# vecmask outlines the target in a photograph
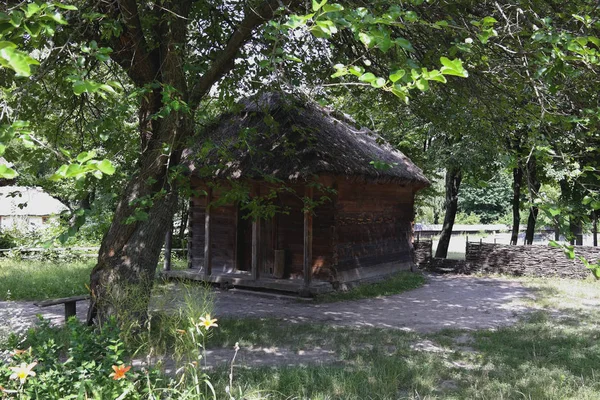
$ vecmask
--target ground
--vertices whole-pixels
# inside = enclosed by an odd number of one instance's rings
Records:
[[[519,281],[503,278],[428,275],[426,285],[403,294],[353,301],[319,304],[286,296],[270,296],[240,291],[215,291],[215,304],[214,313],[219,319],[264,318],[280,319],[292,323],[322,323],[334,326],[367,327],[395,329],[425,333],[437,332],[444,329],[467,330],[491,329],[514,324],[522,316],[536,308],[523,303],[523,299],[534,299],[534,293]],[[287,348],[259,347],[241,349],[240,361],[248,365],[287,364],[313,362],[330,362],[336,359],[330,349],[301,349],[293,352]],[[0,319],[6,329],[12,332],[22,331],[36,321],[38,313],[57,324],[63,320],[64,309],[62,305],[40,308],[31,302],[17,301],[13,302],[0,302]],[[160,308],[174,308],[182,301],[176,286],[170,291],[175,294],[172,299],[160,301]],[[230,349],[214,349],[210,358],[216,362],[228,361],[232,354]],[[84,320],[87,307],[87,302],[79,302],[77,315]]]
[[[319,321],[330,324],[359,327],[364,326],[423,332],[432,332],[450,328],[471,330],[492,328],[509,325],[517,321],[517,315],[528,310],[519,300],[533,296],[532,291],[524,287],[521,282],[504,278],[489,278],[465,276],[448,276],[430,275],[426,284],[422,287],[404,294],[355,301],[319,304],[308,301],[300,301],[292,297],[259,295],[244,291],[216,291],[214,314],[222,318],[278,318],[293,322]],[[13,332],[20,331],[35,321],[38,314],[54,322],[60,322],[65,314],[63,305],[40,308],[29,302],[22,301],[0,302],[0,320]],[[78,314],[83,320],[88,304],[81,301],[78,305]],[[178,299],[169,306],[175,307]]]
[[[305,302],[296,299],[259,296],[237,291],[214,291],[215,304],[213,314],[218,320],[218,326],[207,340],[206,362],[219,398],[228,398],[224,390],[229,384],[229,366],[234,355],[234,346],[237,341],[241,349],[234,360],[234,389],[243,391],[236,398],[259,399],[531,399],[600,399],[600,382],[597,378],[600,361],[600,292],[597,282],[560,279],[542,279],[430,275],[425,286],[402,294],[361,300],[332,303]],[[32,322],[39,310],[29,302],[2,302],[0,308],[1,328],[21,329]],[[162,286],[163,295],[154,296],[153,304],[156,311],[177,307],[186,293],[193,296],[207,294],[199,286]],[[63,307],[50,307],[41,311],[57,322],[62,320]],[[167,373],[172,373],[177,365],[168,356],[163,364]],[[145,361],[139,357],[133,364],[142,365]],[[82,317],[86,307],[82,304],[78,309]]]

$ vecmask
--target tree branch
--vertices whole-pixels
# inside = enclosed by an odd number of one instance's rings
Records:
[[[108,43],[112,48],[111,58],[123,68],[136,86],[141,87],[148,83],[152,82],[157,76],[159,68],[157,53],[148,51],[147,43],[142,29],[138,6],[136,0],[117,0],[119,1],[103,2],[100,6],[101,11],[115,20],[123,22],[123,29],[120,36],[111,38]]]
[[[255,28],[272,18],[276,9],[283,4],[278,0],[265,0],[256,8],[248,8],[244,18],[230,38],[225,48],[217,54],[211,66],[191,91],[190,102],[191,107],[196,107],[204,96],[218,80],[234,67],[234,61],[239,51],[246,43],[252,39],[252,34]],[[288,6],[293,3],[300,5],[302,2],[298,0],[287,0],[284,5]]]

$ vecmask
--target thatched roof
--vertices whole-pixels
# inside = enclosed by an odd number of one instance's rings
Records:
[[[240,104],[241,111],[224,114],[218,122],[204,129],[202,137],[215,146],[209,150],[187,150],[184,155],[192,172],[200,176],[215,178],[260,178],[268,176],[287,181],[307,180],[314,176],[323,174],[359,178],[369,181],[390,182],[424,187],[430,184],[420,169],[402,153],[391,146],[375,133],[365,128],[358,128],[350,118],[310,102],[287,95],[277,94],[266,94],[261,96],[242,100]]]
[[[41,188],[35,187],[5,186],[0,188],[0,216],[47,216],[60,213],[68,209],[65,205],[45,192]]]

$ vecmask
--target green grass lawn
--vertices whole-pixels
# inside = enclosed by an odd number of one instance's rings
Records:
[[[11,300],[39,300],[66,297],[88,293],[87,285],[89,285],[90,273],[96,262],[95,256],[79,261],[55,261],[28,259],[22,260],[7,258],[0,258],[0,301]],[[172,265],[173,269],[182,269],[187,268],[187,260],[173,257]],[[162,267],[162,261],[157,268],[158,272]]]
[[[92,257],[88,260],[75,262],[63,262],[59,261],[53,262],[38,260],[18,260],[3,258],[0,261],[0,300],[36,300],[65,297],[84,294],[88,292],[86,286],[89,282],[90,272],[96,262]]]
[[[234,387],[241,387],[247,398],[287,399],[291,398],[326,399],[586,399],[600,399],[600,286],[597,282],[550,279],[524,279],[524,283],[535,291],[538,300],[526,300],[527,305],[536,305],[537,310],[528,314],[516,325],[499,329],[466,332],[448,330],[433,334],[422,334],[387,329],[335,327],[314,323],[288,323],[273,319],[253,319],[221,320],[219,329],[210,341],[211,346],[232,347],[236,341],[242,346],[286,347],[292,350],[322,348],[333,350],[340,362],[329,365],[319,366],[237,369],[234,374]],[[224,388],[228,380],[228,370],[219,370],[213,376],[216,388]],[[585,307],[581,304],[597,303],[599,307]],[[418,344],[426,344],[430,351],[419,348]]]

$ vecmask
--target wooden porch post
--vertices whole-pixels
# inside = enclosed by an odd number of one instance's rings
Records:
[[[206,202],[205,215],[205,230],[204,253],[204,276],[206,277],[210,276],[212,272],[211,239],[211,210],[210,203],[212,199],[212,189],[209,187],[207,190]]]
[[[164,263],[163,267],[164,271],[170,271],[171,269],[171,259],[172,247],[173,227],[173,223],[172,219],[171,219],[169,228],[166,234],[165,240],[164,251]]]
[[[259,280],[259,259],[260,237],[260,219],[256,219],[252,221],[252,247],[251,272],[253,280]],[[251,196],[253,197],[259,195],[259,190],[257,186],[253,184]]]
[[[192,199],[190,199],[189,203],[187,223],[187,227],[188,233],[187,238],[186,253],[188,268],[190,269],[194,267],[193,264],[192,252],[193,230],[194,232],[193,225],[194,219],[193,217],[194,203]]]
[[[304,260],[303,264],[304,286],[307,287],[310,285],[312,276],[312,238],[313,234],[312,229],[312,224],[313,220],[312,215],[312,209],[305,209],[304,214]],[[308,199],[312,200],[313,194],[313,187],[305,187],[305,195]],[[306,203],[304,207],[307,207]]]

